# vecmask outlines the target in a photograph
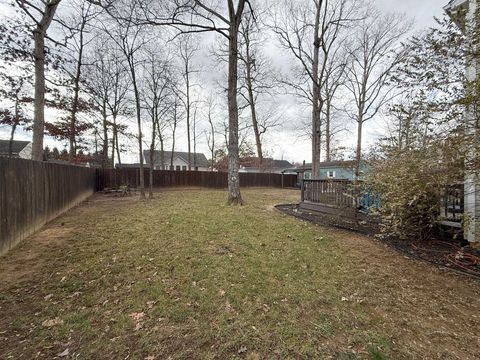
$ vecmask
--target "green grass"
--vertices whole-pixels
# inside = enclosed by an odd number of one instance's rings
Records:
[[[452,347],[437,348],[422,335],[415,335],[415,329],[429,324],[402,324],[402,318],[390,316],[384,312],[407,313],[403,318],[414,319],[425,314],[436,317],[427,303],[433,285],[438,293],[442,292],[440,274],[434,273],[430,285],[416,292],[416,300],[426,307],[419,310],[402,301],[401,296],[414,291],[417,284],[399,283],[388,266],[371,268],[359,250],[346,245],[344,239],[350,234],[315,226],[278,213],[271,205],[295,201],[300,194],[292,191],[250,190],[243,192],[247,205],[240,207],[226,206],[224,191],[164,191],[150,201],[97,199],[68,213],[48,227],[69,229],[69,236],[48,250],[37,248],[43,262],[33,271],[0,288],[0,358],[51,358],[68,348],[71,356],[80,359],[104,358],[163,359],[232,359],[236,358],[265,359],[357,358],[390,359],[443,355],[447,358],[454,358],[455,347],[462,343],[451,342]],[[9,273],[8,265],[21,258],[26,248],[35,247],[34,237],[6,256],[7,265],[0,269],[0,277]],[[42,326],[43,321],[59,317],[64,324],[49,327]],[[472,350],[462,350],[463,354],[475,356],[475,343]],[[362,243],[377,248],[370,240],[362,239]],[[381,248],[375,264],[383,262]],[[478,288],[473,285],[472,300]]]

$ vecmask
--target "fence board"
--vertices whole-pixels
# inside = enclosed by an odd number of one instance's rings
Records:
[[[0,157],[0,255],[6,252],[22,240],[37,230],[46,223],[87,198],[95,191],[96,171],[92,169],[82,167],[30,161],[30,160]]]
[[[227,172],[181,171],[163,170],[153,170],[153,187],[174,187],[189,186],[213,188],[226,188],[228,184]],[[123,169],[114,169],[98,170],[97,175],[97,189],[100,190],[107,188],[116,188],[127,185],[136,189],[139,185],[139,168],[125,168]],[[297,175],[286,175],[270,173],[240,173],[240,183],[241,187],[282,187],[282,175],[283,177],[283,187],[288,188],[295,187],[297,180]],[[150,184],[149,173],[149,169],[144,170],[145,187],[148,188]]]

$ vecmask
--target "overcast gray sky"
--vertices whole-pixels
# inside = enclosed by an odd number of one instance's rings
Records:
[[[268,150],[270,154],[276,158],[299,162],[305,160],[309,162],[311,158],[311,148],[310,141],[304,137],[300,137],[298,133],[291,124],[286,123],[283,128],[279,128],[266,137],[264,148]],[[405,13],[406,17],[416,20],[414,26],[415,31],[419,31],[435,24],[434,20],[434,16],[440,17],[443,16],[443,7],[449,0],[375,0],[380,9],[386,12],[398,12]],[[380,116],[365,124],[364,144],[364,148],[371,144],[377,139],[385,134],[385,119]],[[340,140],[341,145],[349,147],[355,143],[356,136],[353,131],[350,133],[345,133]],[[133,146],[130,154],[125,156],[124,161],[132,162],[137,161],[137,154]],[[179,135],[177,151],[185,151],[186,147],[184,136]],[[20,139],[30,140],[31,133],[18,132],[17,138]],[[208,154],[208,148],[206,144],[200,143],[198,146],[198,151]],[[4,11],[5,7],[4,0],[0,0],[0,16],[6,16]],[[8,138],[8,129],[0,129],[0,138]],[[46,143],[50,146],[54,146],[55,142],[50,139],[46,139]],[[61,149],[62,145],[57,143],[56,145]],[[47,116],[51,112],[47,110]],[[353,130],[353,123],[351,127]]]
[[[448,0],[375,0],[380,9],[386,12],[396,12],[405,13],[406,17],[410,18],[414,20],[414,33],[435,25],[434,17],[443,17],[443,8],[448,2]],[[273,138],[267,139],[269,147],[274,151],[274,155],[279,158],[283,156],[287,160],[300,162],[304,160],[309,162],[311,158],[311,144],[307,139],[292,136],[292,132],[279,132]],[[374,143],[376,139],[383,137],[386,129],[385,124],[385,119],[381,115],[366,123],[364,129],[364,148]],[[353,147],[356,141],[356,134],[353,132],[343,134],[340,140],[341,145],[348,147]],[[352,131],[354,126],[350,123]]]

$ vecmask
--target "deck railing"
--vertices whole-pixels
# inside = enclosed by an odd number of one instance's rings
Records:
[[[379,207],[381,202],[380,196],[367,191],[347,180],[304,180],[302,186],[301,198],[302,202],[308,202],[329,205],[346,208],[355,208],[359,210],[368,212],[368,209]],[[464,210],[464,187],[463,182],[442,187],[437,193],[441,217],[453,220],[460,220]]]
[[[351,181],[347,180],[304,180],[302,186],[302,193],[301,198],[302,202],[308,202],[334,206],[342,208],[346,208],[355,209],[361,212],[368,213],[373,208],[378,208],[380,205],[380,197],[372,192],[365,189],[359,184],[355,184]]]
[[[302,186],[302,202],[306,201],[351,208],[357,206],[358,202],[355,189],[352,182],[347,180],[304,180]]]

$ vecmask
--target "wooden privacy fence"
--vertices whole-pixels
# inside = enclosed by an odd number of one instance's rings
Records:
[[[153,187],[172,187],[191,186],[213,188],[226,188],[228,184],[227,179],[227,173],[221,172],[185,171],[153,170]],[[115,169],[97,170],[97,189],[116,188],[127,185],[135,188],[139,187],[139,180],[140,170],[137,168],[125,168],[123,169]],[[297,179],[297,175],[286,175],[270,173],[240,173],[240,186],[245,187],[295,187]],[[144,169],[145,187],[149,187],[150,183],[149,178],[149,169]]]
[[[85,199],[95,192],[96,173],[94,169],[69,165],[64,165],[19,159],[0,157],[0,255],[7,251],[23,239],[33,233],[46,223]]]

